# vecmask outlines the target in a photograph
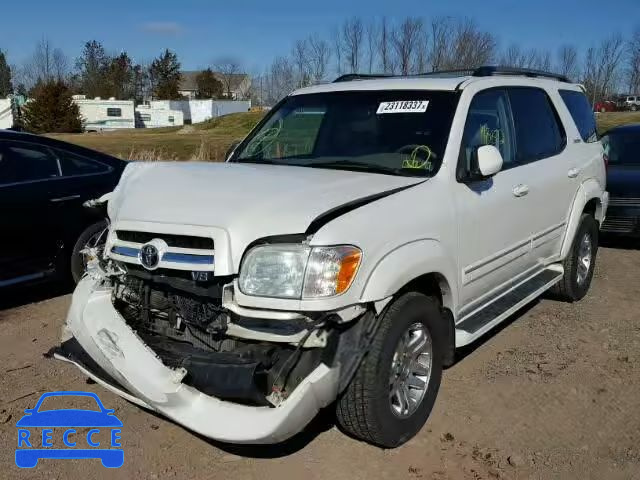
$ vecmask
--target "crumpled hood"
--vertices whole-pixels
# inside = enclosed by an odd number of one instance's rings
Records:
[[[180,224],[221,228],[227,231],[233,244],[236,236],[248,242],[267,236],[304,233],[314,219],[326,212],[346,203],[383,192],[419,183],[424,179],[347,171],[300,167],[228,163],[136,163],[128,166],[109,201],[109,215],[113,222],[126,221]]]

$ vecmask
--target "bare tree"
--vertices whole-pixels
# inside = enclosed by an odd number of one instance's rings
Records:
[[[453,50],[453,55],[451,59],[449,68],[467,69],[491,63],[495,55],[497,43],[495,37],[489,32],[484,32],[479,29],[473,20],[465,19],[457,22],[454,33]]]
[[[571,79],[577,79],[579,76],[579,62],[577,49],[571,45],[562,45],[558,51],[558,57],[557,72]]]
[[[391,30],[387,18],[383,17],[381,21],[380,30],[379,29],[378,47],[380,54],[380,66],[383,73],[394,73],[393,63],[392,63],[390,47],[391,37]]]
[[[345,58],[346,65],[351,72],[358,72],[362,55],[364,31],[364,26],[362,20],[356,16],[350,19],[345,21],[342,27],[341,36],[342,36],[341,45]]]
[[[310,85],[311,81],[311,75],[310,71],[311,69],[309,55],[309,48],[306,40],[297,40],[295,43],[291,53],[292,61],[296,71],[296,83],[298,88],[304,87]]]
[[[367,59],[368,73],[373,73],[374,68],[377,55],[378,45],[378,30],[377,26],[375,22],[370,22],[366,27],[367,55]]]
[[[32,87],[40,81],[59,80],[65,80],[69,73],[69,61],[60,48],[54,48],[49,40],[44,36],[36,45],[34,52],[23,68],[23,76],[28,87]]]
[[[343,71],[342,50],[341,31],[336,28],[333,32],[332,37],[334,40],[334,47],[336,63],[336,67],[335,70],[338,75],[342,75]]]
[[[218,73],[223,84],[225,95],[229,98],[233,97],[232,89],[236,76],[241,73],[241,65],[238,59],[231,57],[222,57],[215,62],[214,66]]]
[[[270,104],[274,104],[287,95],[296,88],[295,68],[289,59],[285,57],[277,57],[273,62],[267,75],[266,74],[265,89],[266,101]]]
[[[589,93],[592,103],[600,99],[603,99],[615,92],[618,83],[620,79],[620,68],[624,53],[624,40],[620,34],[614,34],[603,40],[598,48],[589,48],[586,55],[583,77],[583,82]]]
[[[627,44],[627,58],[626,65],[627,63],[626,73],[628,85],[628,93],[640,93],[640,26],[634,32]]]
[[[326,76],[331,55],[331,49],[329,43],[316,34],[308,37],[310,71],[311,69],[311,76],[315,83],[323,81]]]
[[[438,17],[431,21],[431,38],[429,55],[429,60],[432,71],[437,71],[445,69],[451,63],[449,57],[453,41],[453,35],[452,21],[451,17]]]
[[[413,67],[423,30],[423,24],[421,19],[407,18],[392,32],[392,47],[399,65],[401,75],[407,75],[413,71]]]

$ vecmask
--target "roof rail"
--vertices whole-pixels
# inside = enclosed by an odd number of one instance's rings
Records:
[[[342,75],[335,79],[333,83],[354,81],[359,80],[412,77],[443,77],[462,76],[485,77],[497,75],[504,75],[523,76],[535,78],[549,78],[564,82],[570,83],[569,78],[563,75],[545,71],[525,68],[498,66],[482,66],[477,68],[461,69],[443,70],[406,75],[382,74],[369,74],[351,73]]]
[[[346,74],[340,76],[333,81],[333,83],[345,82],[357,80],[377,79],[384,78],[389,78],[394,77],[394,75],[388,74],[367,74],[352,73]]]
[[[531,77],[538,78],[548,78],[558,80],[558,81],[570,83],[570,81],[567,77],[563,75],[545,71],[525,68],[498,66],[481,66],[473,71],[473,76],[478,77],[484,77],[496,75],[510,75]]]

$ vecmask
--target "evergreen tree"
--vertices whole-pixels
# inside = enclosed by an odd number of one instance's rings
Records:
[[[78,107],[72,100],[71,90],[61,81],[57,80],[49,80],[38,85],[32,93],[33,99],[22,107],[22,122],[26,130],[35,133],[74,133],[82,131],[82,122]]]
[[[153,87],[153,96],[157,99],[169,100],[182,98],[178,91],[181,76],[180,71],[181,64],[178,60],[177,55],[166,48],[165,51],[157,58],[153,62],[150,68],[150,77]]]
[[[76,61],[76,69],[78,70],[79,90],[89,98],[100,97],[108,97],[110,92],[108,73],[111,60],[105,52],[104,48],[100,42],[93,40],[85,43],[81,56]]]
[[[209,68],[199,73],[196,77],[197,91],[197,98],[203,99],[220,98],[223,96],[223,86],[221,81],[216,78],[212,70]]]
[[[6,60],[5,54],[0,49],[0,98],[5,98],[9,95],[13,93],[13,90],[11,70]]]

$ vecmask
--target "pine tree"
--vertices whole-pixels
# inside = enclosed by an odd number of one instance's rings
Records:
[[[220,98],[223,96],[223,84],[215,76],[212,70],[209,68],[199,73],[196,77],[197,91],[197,98],[203,99]]]
[[[82,131],[82,122],[78,107],[72,100],[71,90],[62,82],[55,79],[42,83],[33,90],[33,99],[22,107],[22,122],[26,130],[35,133],[74,133]]]
[[[181,64],[178,60],[177,55],[166,48],[165,51],[157,58],[153,62],[150,68],[150,76],[153,87],[153,96],[157,99],[169,100],[182,98],[178,91],[181,76],[180,71]]]
[[[11,78],[11,70],[6,60],[5,54],[0,49],[0,98],[5,98],[9,95],[13,93],[13,88]]]

